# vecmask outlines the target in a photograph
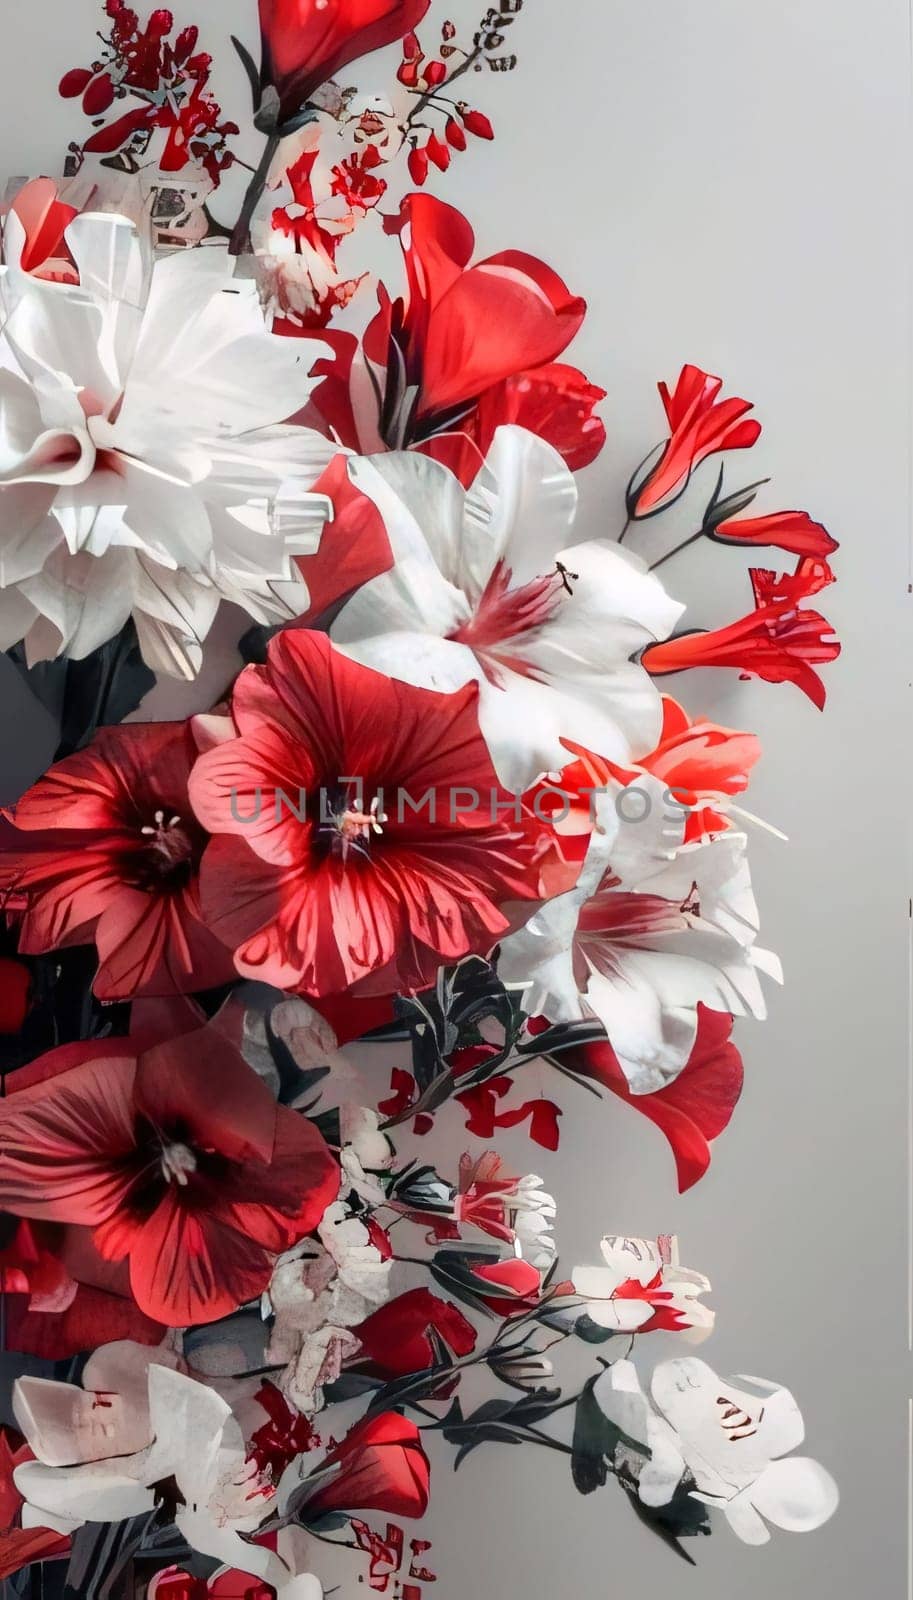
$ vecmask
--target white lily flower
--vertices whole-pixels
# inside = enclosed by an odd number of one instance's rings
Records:
[[[747,837],[731,831],[700,843],[684,845],[684,812],[668,799],[663,781],[644,776],[632,787],[613,786],[595,800],[596,826],[576,888],[548,903],[524,927],[503,941],[499,963],[501,978],[526,984],[525,1009],[559,1023],[593,1016],[602,1023],[633,1093],[652,1093],[673,1080],[686,1065],[697,1034],[698,1003],[718,1011],[763,1018],[767,1011],[759,973],[781,980],[778,958],[755,946],[759,923],[746,856]]]
[[[448,692],[478,682],[480,726],[502,785],[515,792],[567,760],[565,737],[616,761],[650,750],[661,727],[661,699],[648,674],[629,659],[639,648],[668,634],[683,610],[635,558],[608,542],[569,543],[578,499],[573,476],[553,447],[520,427],[499,427],[484,467],[468,492],[444,466],[414,451],[351,460],[349,474],[381,511],[396,561],[390,571],[368,582],[343,606],[330,631],[334,642],[353,658],[411,684]]]

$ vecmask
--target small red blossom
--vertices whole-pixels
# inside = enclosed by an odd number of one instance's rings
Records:
[[[101,730],[89,746],[58,763],[24,795],[10,814],[17,832],[6,835],[0,857],[0,882],[26,900],[18,937],[20,950],[30,955],[95,941],[101,963],[93,988],[102,1000],[202,990],[227,982],[234,972],[230,953],[208,928],[200,906],[198,868],[207,839],[191,811],[186,783],[197,751],[187,724],[130,724]]]
[[[418,1089],[414,1077],[404,1069],[394,1067],[391,1071],[391,1096],[378,1103],[377,1109],[383,1116],[398,1120],[418,1100]],[[413,1132],[419,1136],[427,1134],[433,1126],[433,1117],[426,1113],[418,1113],[413,1122]]]
[[[724,383],[695,366],[685,365],[672,391],[664,382],[658,385],[671,433],[658,462],[629,494],[629,513],[634,518],[646,516],[669,504],[684,489],[696,467],[710,455],[720,451],[752,447],[760,435],[762,426],[754,419],[746,419],[746,413],[752,409],[752,403],[739,398],[717,399]]]
[[[494,1077],[473,1088],[456,1095],[456,1099],[469,1113],[465,1129],[483,1139],[491,1139],[498,1128],[516,1127],[529,1120],[529,1136],[532,1141],[549,1150],[556,1150],[559,1145],[559,1120],[562,1111],[552,1102],[544,1098],[529,1100],[514,1108],[499,1111],[498,1107],[514,1086],[509,1077]]]
[[[819,612],[802,607],[802,602],[834,579],[826,562],[803,557],[793,574],[778,575],[766,569],[752,569],[750,573],[755,599],[755,611],[723,628],[683,635],[649,647],[642,656],[643,666],[654,676],[700,667],[728,667],[737,669],[744,678],[755,676],[767,682],[790,682],[796,684],[819,710],[824,708],[826,690],[814,666],[835,660],[841,649],[830,623]]]
[[[457,1307],[421,1287],[405,1292],[381,1307],[353,1329],[363,1346],[358,1359],[367,1359],[386,1379],[424,1370],[439,1363],[440,1355],[432,1340],[432,1335],[457,1358],[469,1354],[476,1345],[476,1331]]]
[[[480,1300],[499,1317],[509,1319],[536,1309],[540,1302],[542,1290],[542,1276],[539,1270],[522,1258],[514,1256],[503,1260],[481,1265],[473,1265],[471,1269],[472,1278],[476,1280],[475,1291]]]
[[[19,1216],[90,1229],[93,1248],[106,1262],[128,1261],[131,1292],[143,1313],[173,1327],[216,1320],[262,1292],[269,1282],[274,1258],[314,1228],[338,1190],[338,1168],[317,1129],[301,1115],[277,1106],[268,1089],[214,1025],[140,1052],[126,1039],[64,1047],[23,1072],[28,1086],[19,1088],[15,1072],[7,1081],[9,1096],[0,1103],[0,1205]]]
[[[407,686],[349,660],[321,634],[289,629],[272,639],[266,665],[248,667],[236,682],[231,706],[236,736],[218,744],[199,759],[190,783],[196,815],[214,836],[202,863],[202,890],[207,922],[234,951],[239,972],[308,994],[330,997],[358,984],[360,994],[383,994],[429,986],[440,965],[491,949],[510,924],[500,905],[545,899],[576,880],[580,865],[566,859],[553,828],[522,806],[519,822],[492,803],[501,792],[478,728],[476,685],[449,695]]]

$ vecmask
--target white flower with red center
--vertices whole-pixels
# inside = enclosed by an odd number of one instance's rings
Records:
[[[122,216],[85,214],[71,220],[65,235],[79,282],[45,282],[21,268],[26,233],[12,212],[5,225],[7,261],[0,300],[4,318],[0,375],[0,648],[25,638],[29,659],[84,656],[118,632],[132,613],[145,657],[153,669],[192,678],[221,598],[236,602],[260,623],[276,622],[307,609],[307,595],[291,559],[313,551],[330,510],[325,496],[311,491],[335,450],[313,430],[283,424],[305,404],[314,386],[309,370],[327,347],[310,341],[283,341],[268,332],[254,282],[232,278],[229,256],[219,248],[192,250],[151,264],[132,223]]]
[[[812,1531],[832,1517],[839,1500],[837,1487],[829,1473],[814,1459],[790,1455],[804,1440],[804,1421],[794,1398],[786,1388],[762,1379],[740,1376],[737,1382],[720,1378],[704,1361],[691,1357],[662,1362],[654,1371],[651,1384],[652,1406],[643,1392],[634,1366],[628,1361],[613,1363],[597,1381],[593,1393],[605,1416],[629,1438],[645,1444],[651,1453],[639,1473],[638,1494],[645,1505],[660,1508],[670,1503],[683,1481],[694,1499],[721,1509],[734,1532],[747,1544],[765,1544],[771,1537],[768,1523],[789,1531]]]
[[[383,514],[395,560],[392,570],[370,581],[345,603],[331,628],[331,638],[351,657],[413,685],[448,691],[478,682],[480,726],[501,783],[515,792],[564,761],[563,737],[621,762],[652,748],[662,728],[662,705],[650,678],[630,657],[650,641],[667,636],[682,611],[656,579],[614,545],[598,541],[570,544],[578,496],[573,476],[553,447],[523,429],[508,425],[498,429],[486,462],[467,491],[446,467],[414,451],[352,460],[349,473]]]
[[[572,1273],[573,1290],[584,1302],[585,1313],[597,1326],[621,1333],[663,1331],[688,1332],[692,1338],[702,1339],[712,1331],[715,1313],[700,1303],[700,1296],[710,1290],[710,1282],[704,1275],[679,1266],[677,1238],[663,1235],[656,1241],[608,1235],[601,1240],[602,1267],[577,1266]]]
[[[557,1209],[555,1199],[544,1190],[542,1178],[532,1174],[521,1177],[512,1176],[495,1151],[487,1151],[477,1159],[468,1154],[461,1156],[458,1191],[454,1199],[453,1215],[458,1224],[470,1224],[488,1235],[514,1245],[516,1252],[540,1271],[546,1271],[554,1259],[557,1247],[551,1233]]]
[[[524,1010],[559,1023],[593,1016],[601,1022],[633,1093],[648,1094],[671,1082],[685,1067],[697,1036],[699,1004],[732,1015],[767,1015],[759,973],[781,980],[778,958],[754,945],[760,923],[751,885],[744,834],[731,832],[686,845],[687,812],[670,797],[665,781],[643,772],[630,787],[615,781],[606,763],[588,759],[562,773],[562,784],[572,790],[577,782],[604,788],[593,800],[595,823],[584,866],[576,886],[538,911],[526,926],[503,941],[498,965],[502,979],[525,985]]]

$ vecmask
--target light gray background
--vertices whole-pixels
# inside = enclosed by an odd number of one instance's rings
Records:
[[[772,472],[766,507],[805,506],[841,540],[838,587],[823,598],[844,642],[844,657],[827,674],[829,705],[823,718],[793,689],[691,675],[688,704],[761,734],[767,751],[748,803],[791,835],[789,847],[757,833],[752,852],[766,943],[781,952],[788,980],[766,1024],[738,1028],[748,1073],[744,1099],[701,1187],[679,1198],[662,1136],[624,1107],[568,1096],[561,1153],[534,1161],[561,1199],[559,1237],[566,1264],[592,1255],[602,1231],[677,1229],[686,1261],[712,1276],[719,1327],[705,1353],[722,1372],[760,1373],[787,1383],[802,1401],[809,1446],[839,1476],[844,1502],[833,1524],[813,1537],[778,1535],[766,1550],[744,1550],[721,1524],[691,1573],[640,1527],[612,1488],[586,1501],[572,1493],[561,1458],[488,1448],[438,1490],[430,1521],[440,1600],[667,1593],[671,1584],[713,1600],[781,1595],[901,1596],[907,1585],[907,946],[911,791],[908,598],[911,414],[910,47],[904,0],[530,0],[514,31],[521,68],[484,86],[499,139],[460,158],[438,191],[470,214],[482,253],[513,246],[542,254],[592,305],[574,356],[608,391],[609,449],[585,478],[583,529],[592,535],[617,531],[621,488],[633,464],[663,432],[653,384],[689,359],[725,376],[731,390],[755,400],[765,436],[733,483]],[[54,171],[81,122],[53,93],[61,71],[90,58],[97,0],[5,0],[0,71],[0,149],[6,173]],[[709,547],[667,568],[694,625],[719,623],[746,610],[745,560],[736,552]],[[178,19],[202,23],[227,108],[244,114],[244,85],[226,39],[235,30],[253,46],[255,0],[179,0]],[[30,727],[10,693],[2,764],[26,776]],[[449,14],[471,25],[477,6],[451,0]]]

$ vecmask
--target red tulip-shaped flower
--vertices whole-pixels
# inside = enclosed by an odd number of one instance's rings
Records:
[[[426,193],[409,195],[401,209],[400,230],[408,282],[408,300],[392,307],[392,334],[404,350],[407,384],[417,387],[416,416],[421,422],[475,400],[495,384],[555,361],[579,330],[585,314],[585,301],[572,295],[561,278],[537,258],[518,251],[505,251],[470,266],[475,241],[472,229],[461,213]]]
[[[685,365],[672,391],[664,382],[658,386],[671,434],[657,463],[642,480],[629,491],[628,508],[630,517],[644,517],[666,506],[682,492],[695,468],[710,455],[720,451],[752,447],[761,433],[761,423],[745,416],[752,408],[751,402],[735,397],[719,400],[723,380],[706,373],[696,366]]]
[[[258,0],[263,53],[261,75],[263,92],[273,89],[278,97],[277,120],[280,128],[303,107],[315,90],[350,62],[402,38],[415,27],[427,11],[430,0]]]
[[[301,1509],[302,1518],[307,1522],[327,1513],[360,1510],[382,1511],[395,1516],[418,1517],[424,1514],[428,1504],[430,1469],[417,1426],[397,1412],[384,1412],[355,1426],[326,1458],[313,1487],[304,1497]]]

